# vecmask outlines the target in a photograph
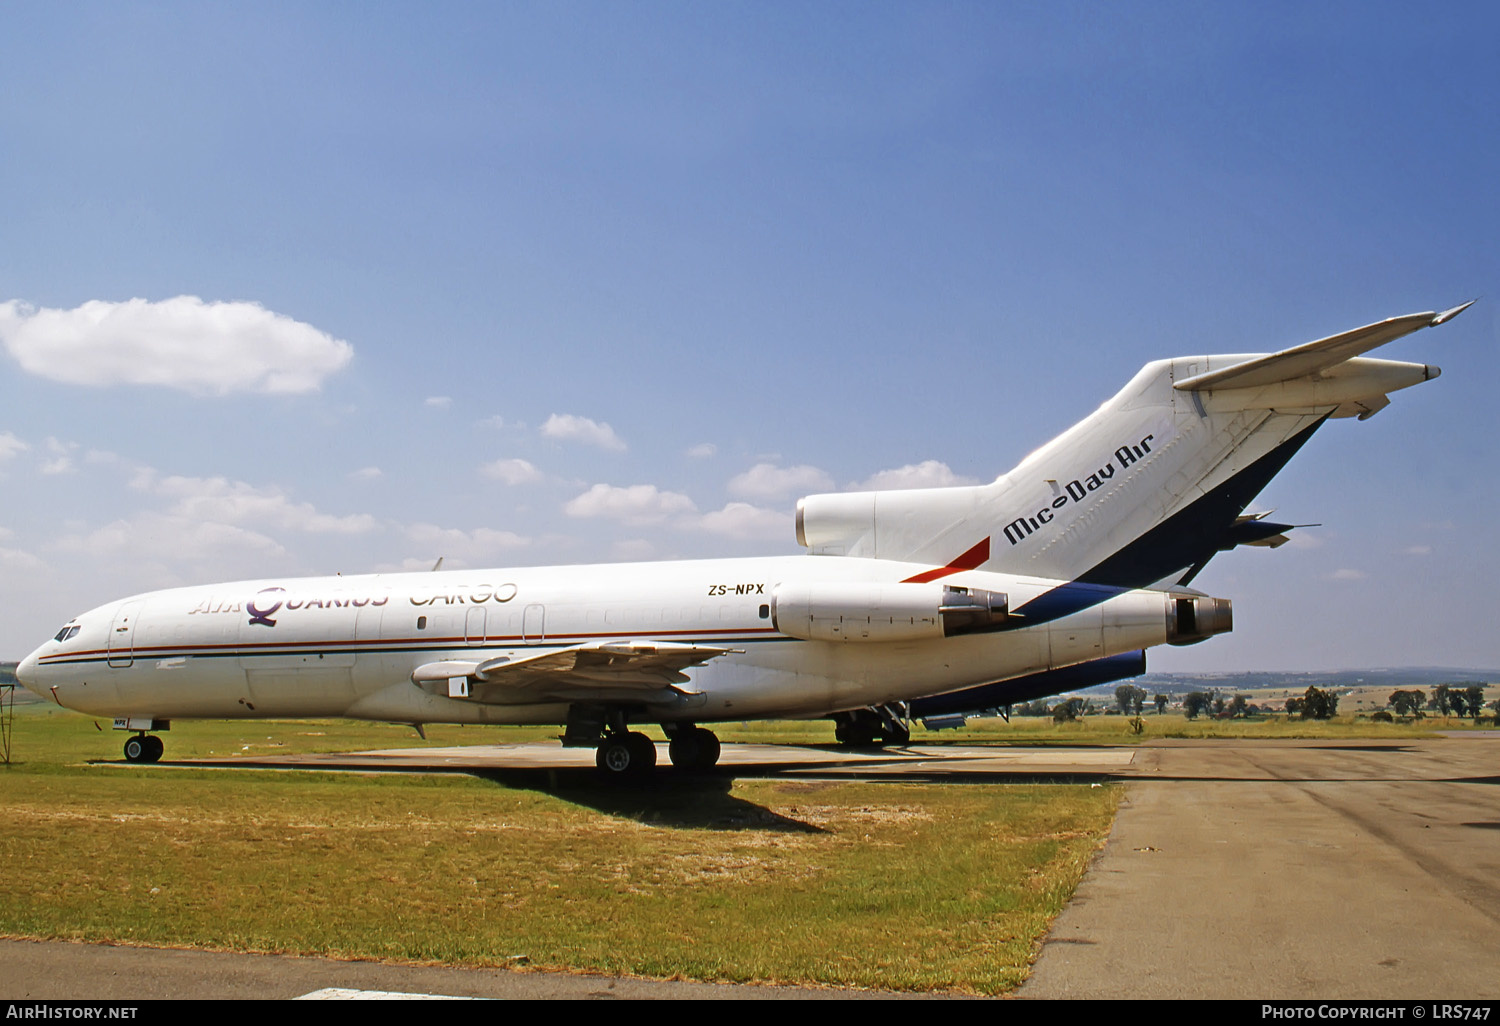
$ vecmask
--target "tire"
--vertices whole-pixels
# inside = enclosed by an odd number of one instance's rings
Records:
[[[696,730],[678,731],[669,737],[669,758],[674,767],[681,770],[690,770],[698,768],[701,745]]]
[[[698,761],[695,768],[702,770],[710,770],[716,766],[721,754],[721,745],[719,740],[713,732],[702,728],[696,728],[695,733],[699,741]]]
[[[646,776],[654,769],[656,761],[655,746],[648,737],[638,731],[606,737],[596,751],[596,765],[600,772],[612,779],[636,779]]]
[[[703,728],[692,728],[677,733],[669,739],[669,757],[674,767],[686,771],[699,771],[712,769],[717,763],[721,752],[720,741],[713,732]]]
[[[164,742],[159,736],[153,735],[147,735],[145,739],[147,746],[144,761],[151,763],[155,763],[160,760],[164,752]]]
[[[625,735],[625,743],[631,747],[632,754],[638,766],[637,775],[645,775],[655,768],[657,757],[655,745],[645,734],[638,732],[631,732]]]
[[[149,761],[147,754],[149,748],[146,735],[135,735],[126,741],[124,747],[124,755],[127,762],[138,763]]]

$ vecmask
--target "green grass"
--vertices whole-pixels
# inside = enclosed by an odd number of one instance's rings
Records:
[[[123,733],[95,731],[87,717],[36,707],[17,711],[13,764],[0,773],[0,934],[475,966],[514,965],[662,977],[1004,994],[1023,980],[1047,925],[1065,903],[1106,834],[1120,794],[1118,787],[965,785],[719,780],[689,784],[667,778],[640,790],[595,784],[587,774],[565,775],[554,789],[522,776],[296,773],[88,765],[88,759],[118,760]],[[182,723],[167,735],[168,758],[422,745],[409,727],[310,722]],[[557,728],[431,728],[427,744],[476,744],[554,736]],[[785,742],[827,724],[795,724]]]

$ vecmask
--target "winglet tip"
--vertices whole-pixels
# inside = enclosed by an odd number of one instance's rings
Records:
[[[1477,296],[1476,298],[1435,315],[1429,322],[1429,326],[1437,326],[1444,323],[1460,314],[1471,306],[1477,301]]]

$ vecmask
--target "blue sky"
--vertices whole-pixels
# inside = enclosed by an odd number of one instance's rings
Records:
[[[1194,584],[1236,602],[1236,633],[1201,646],[1152,653],[1152,670],[1308,669],[1421,664],[1499,667],[1495,390],[1500,329],[1500,9],[1488,4],[872,4],[684,3],[184,4],[11,3],[0,18],[0,606],[0,658],[18,658],[78,611],[137,590],[242,577],[467,566],[798,552],[789,516],[798,494],[874,483],[987,481],[1094,408],[1146,361],[1163,356],[1275,350],[1394,315],[1482,300],[1463,317],[1380,352],[1445,368],[1371,421],[1330,423],[1254,504],[1292,522],[1324,524],[1283,548],[1222,555]],[[192,344],[211,322],[223,348]]]

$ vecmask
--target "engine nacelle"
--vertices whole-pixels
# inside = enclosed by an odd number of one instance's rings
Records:
[[[1168,643],[1177,646],[1195,644],[1215,635],[1232,631],[1232,605],[1230,600],[1200,596],[1174,596],[1169,603],[1168,616]]]
[[[895,583],[781,583],[773,589],[771,607],[772,622],[780,633],[803,640],[876,642],[925,640],[1004,629],[1008,616],[1008,599],[1001,593],[933,584]]]

